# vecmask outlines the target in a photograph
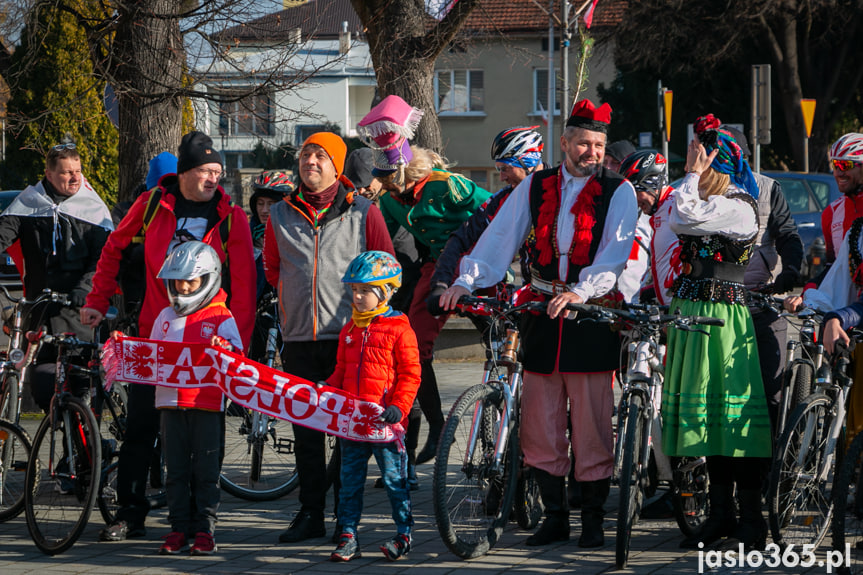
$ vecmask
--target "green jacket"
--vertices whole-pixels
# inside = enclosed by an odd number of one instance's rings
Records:
[[[382,194],[380,201],[380,207],[392,236],[400,225],[407,230],[421,243],[429,247],[432,257],[437,260],[452,232],[456,229],[487,201],[491,194],[464,176],[435,168],[428,178],[417,183],[412,191],[414,196],[408,199],[408,204],[389,193]]]

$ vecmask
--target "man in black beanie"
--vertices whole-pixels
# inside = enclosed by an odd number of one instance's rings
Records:
[[[358,193],[374,202],[380,193],[383,184],[376,178],[372,175],[373,159],[373,151],[369,148],[366,147],[354,150],[347,156],[344,173],[356,187]]]
[[[164,285],[157,275],[167,255],[177,244],[194,240],[206,242],[217,252],[223,265],[222,286],[228,294],[227,305],[234,317],[246,348],[249,344],[254,325],[255,305],[255,272],[251,233],[243,209],[233,203],[219,184],[223,173],[222,158],[207,134],[195,131],[183,136],[178,149],[177,175],[165,174],[156,187],[138,197],[105,245],[98,263],[92,289],[81,312],[81,322],[92,327],[100,323],[117,288],[117,279],[123,252],[144,229],[145,290],[138,323],[140,336],[149,336],[157,315],[170,303]],[[129,385],[127,427],[119,458],[117,484],[119,510],[115,522],[101,530],[99,536],[102,541],[118,541],[146,535],[145,519],[150,507],[146,494],[150,476],[149,469],[159,425],[159,413],[154,404],[155,387],[141,384]],[[213,538],[202,537],[199,543],[197,531],[191,530],[186,537],[195,538],[199,553],[205,553]],[[199,522],[213,511],[205,506],[198,506]]]

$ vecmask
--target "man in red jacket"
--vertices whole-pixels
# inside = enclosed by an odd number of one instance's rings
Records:
[[[255,273],[251,233],[242,208],[233,204],[219,183],[223,173],[221,156],[212,146],[212,139],[200,132],[192,132],[183,136],[178,152],[177,174],[164,174],[155,188],[139,196],[117,228],[109,237],[98,263],[92,289],[81,312],[81,322],[94,327],[101,322],[117,289],[117,278],[124,249],[133,242],[147,223],[143,240],[146,271],[146,289],[138,323],[139,334],[149,334],[157,314],[170,304],[164,283],[157,277],[168,253],[178,244],[187,241],[200,240],[214,248],[223,264],[223,287],[229,295],[227,304],[235,318],[244,346],[248,347],[254,323],[255,305]],[[154,387],[145,385],[130,385],[126,436],[121,448],[118,472],[118,500],[121,507],[116,522],[99,532],[102,541],[117,541],[146,535],[144,523],[149,507],[145,492],[149,476],[149,463],[159,427],[159,415],[154,406]]]

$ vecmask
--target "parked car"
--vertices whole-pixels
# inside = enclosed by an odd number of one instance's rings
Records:
[[[823,270],[826,250],[821,228],[821,213],[830,203],[839,198],[841,194],[832,175],[828,173],[815,173],[763,171],[764,175],[777,180],[781,185],[792,216],[796,223],[804,246],[804,260],[801,272],[805,281],[813,277]],[[671,183],[671,187],[678,187],[683,179],[679,179]]]
[[[11,257],[5,251],[0,254],[0,283],[11,289],[20,289],[22,284],[20,275]],[[7,191],[0,191],[0,213],[6,209],[19,194],[22,190],[11,190]]]
[[[830,173],[813,173],[764,171],[763,174],[779,181],[793,218],[797,224],[799,233],[804,244],[804,259],[802,275],[807,280],[817,275],[823,270],[826,249],[821,227],[821,214],[828,205],[842,195],[833,177]]]

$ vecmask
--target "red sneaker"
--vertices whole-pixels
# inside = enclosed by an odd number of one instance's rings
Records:
[[[195,537],[195,541],[190,550],[191,555],[209,555],[218,550],[212,534],[208,532],[198,532]]]
[[[172,532],[162,538],[166,541],[159,547],[159,554],[165,555],[178,554],[187,544],[187,539],[185,534],[181,532]]]

